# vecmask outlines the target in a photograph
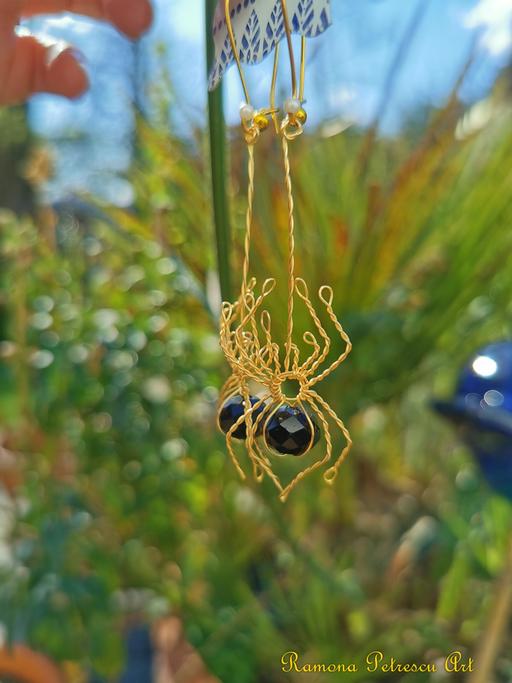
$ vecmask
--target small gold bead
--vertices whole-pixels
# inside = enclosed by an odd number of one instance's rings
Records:
[[[302,125],[306,124],[307,118],[307,113],[302,107],[295,115],[296,121]]]
[[[269,121],[266,115],[259,113],[261,114],[257,114],[254,118],[254,121],[256,125],[260,131],[264,131],[269,125]]]

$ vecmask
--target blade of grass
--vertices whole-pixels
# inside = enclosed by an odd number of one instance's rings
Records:
[[[469,683],[491,683],[495,678],[496,662],[500,653],[512,609],[512,537],[510,546],[502,576],[496,581],[494,599],[487,627],[484,631],[474,659],[476,668],[469,678]]]
[[[218,268],[221,294],[224,301],[231,301],[231,272],[230,268],[231,236],[229,205],[226,180],[227,176],[226,147],[226,130],[223,110],[222,91],[222,85],[219,85],[216,90],[208,94],[210,158],[211,162],[212,192]],[[215,7],[215,0],[205,0],[206,52],[207,70],[209,71],[214,59],[214,45],[212,32],[213,18]]]

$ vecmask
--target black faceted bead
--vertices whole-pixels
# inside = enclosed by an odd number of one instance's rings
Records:
[[[280,454],[298,456],[305,454],[311,447],[317,443],[320,437],[319,427],[311,415],[307,415],[302,409],[285,404],[277,409],[270,417],[265,424],[265,440],[268,447]],[[315,433],[312,435],[311,424]]]
[[[218,419],[219,425],[222,431],[227,434],[230,430],[238,421],[245,412],[245,403],[244,398],[238,394],[227,399],[222,406],[220,410]],[[232,438],[243,440],[247,437],[246,423],[244,419],[232,434]],[[259,407],[252,412],[252,418],[253,424],[265,408],[265,404],[262,403]],[[250,395],[249,400],[252,407],[261,401],[259,398]],[[257,431],[256,436],[260,436],[262,432],[262,428],[263,420],[260,420]]]

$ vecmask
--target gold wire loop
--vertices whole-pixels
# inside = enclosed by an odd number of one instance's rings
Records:
[[[222,303],[221,312],[221,317],[224,319],[229,319],[231,316],[233,308],[232,304],[228,302],[224,302]]]
[[[328,307],[332,306],[334,295],[332,287],[327,285],[325,285],[319,288],[319,297],[322,302]]]
[[[254,111],[253,115],[250,119],[246,119],[242,116],[241,118],[242,126],[244,133],[244,137],[247,145],[254,145],[257,141],[262,132],[264,132],[268,127],[270,122],[269,119],[271,116],[273,120],[278,110],[271,107]]]
[[[267,310],[263,310],[261,314],[260,319],[261,325],[263,329],[266,333],[270,335],[271,331],[271,318],[270,314]]]
[[[307,344],[316,348],[320,348],[317,340],[314,334],[310,331],[306,331],[303,335],[303,341]]]
[[[276,283],[276,279],[274,278],[267,278],[264,282],[262,288],[262,294],[263,296],[267,296],[275,289]]]
[[[304,279],[297,277],[295,280],[295,286],[297,293],[302,300],[307,300],[309,296],[309,291],[306,283]]]
[[[245,135],[244,135],[246,143],[251,146],[255,144],[260,136],[260,130],[255,125],[250,127],[244,127]]]
[[[282,121],[280,130],[283,136],[289,141],[291,141],[303,134],[304,127],[301,123],[297,121],[293,121],[289,115],[286,115]]]

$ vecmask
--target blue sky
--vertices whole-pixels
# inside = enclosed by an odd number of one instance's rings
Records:
[[[310,42],[307,87],[308,109],[312,126],[326,119],[343,119],[367,125],[373,119],[382,97],[383,84],[399,44],[420,2],[425,8],[421,21],[398,71],[394,89],[388,101],[381,127],[386,134],[396,133],[405,118],[420,106],[440,104],[450,91],[472,47],[476,45],[477,59],[462,92],[468,103],[484,96],[501,68],[510,57],[512,17],[512,0],[332,0],[334,26],[324,35]],[[92,84],[91,93],[74,104],[55,97],[37,96],[31,104],[31,119],[36,132],[57,141],[57,179],[48,190],[50,199],[87,187],[109,201],[126,204],[131,202],[130,186],[122,180],[122,173],[130,163],[130,138],[133,128],[133,117],[129,105],[141,84],[146,91],[159,81],[162,67],[168,71],[176,96],[171,124],[185,135],[192,126],[204,124],[206,93],[204,57],[204,0],[155,0],[156,19],[153,30],[135,47],[113,30],[89,20],[66,18],[32,21],[31,28],[77,44],[88,59]],[[272,66],[268,59],[264,64],[248,68],[247,73],[254,100],[266,102]],[[225,101],[228,121],[237,122],[241,93],[235,69],[231,69],[226,79]],[[148,100],[139,92],[138,101]],[[164,48],[164,58],[158,48]]]

